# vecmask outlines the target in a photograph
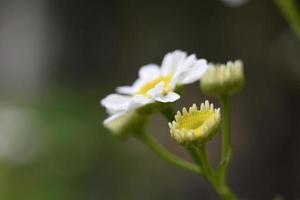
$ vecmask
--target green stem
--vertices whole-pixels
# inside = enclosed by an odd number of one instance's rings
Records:
[[[199,156],[201,160],[203,163],[203,170],[206,175],[208,179],[212,179],[213,177],[213,171],[209,163],[209,161],[207,155],[206,145],[204,144],[203,144],[199,146]]]
[[[216,189],[220,197],[224,200],[236,200],[238,199],[228,186],[224,184],[225,185],[221,185],[217,187],[216,188]]]
[[[209,163],[209,161],[207,155],[207,149],[205,145],[198,146],[198,148],[197,155],[201,163],[202,168],[204,177],[211,183],[217,192],[220,197],[224,200],[237,200],[237,198],[226,183],[227,182],[222,182],[221,183],[219,174],[213,170]]]
[[[297,4],[296,0],[275,0],[275,2],[277,5],[279,9],[290,25],[300,40],[300,11],[298,7],[297,8]]]
[[[182,168],[195,173],[198,174],[202,174],[201,168],[196,165],[186,161],[173,154],[166,149],[162,146],[150,135],[146,133],[141,133],[137,135],[137,138],[141,141],[147,146],[151,149],[161,158],[177,166],[178,167]]]
[[[224,182],[223,183],[227,180],[226,179],[227,170],[231,155],[231,143],[230,124],[230,104],[229,97],[228,95],[224,95],[219,99],[221,100],[222,108],[222,130],[223,128],[222,135],[222,148],[221,159],[221,163],[219,171],[220,175],[220,182]]]
[[[194,161],[200,166],[202,166],[202,162],[199,156],[197,149],[194,147],[188,147],[187,149],[189,152]]]
[[[195,163],[200,167],[203,172],[203,164],[198,152],[197,148],[193,147],[187,147],[187,149]]]

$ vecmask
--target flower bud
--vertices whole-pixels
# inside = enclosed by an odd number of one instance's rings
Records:
[[[244,83],[244,78],[243,65],[242,61],[238,60],[234,62],[229,61],[226,65],[224,64],[209,64],[209,66],[207,70],[203,76],[201,80],[200,86],[203,91],[204,92],[210,95],[223,95],[232,94],[238,91],[243,87]]]
[[[221,118],[220,109],[215,109],[214,106],[207,101],[204,102],[206,103],[202,103],[199,110],[195,104],[187,110],[186,108],[183,108],[182,112],[178,111],[173,122],[169,124],[170,129],[171,137],[176,140],[179,144],[186,145],[200,144],[209,140],[216,134],[220,126]]]

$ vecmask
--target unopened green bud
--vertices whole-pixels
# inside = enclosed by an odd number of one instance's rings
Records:
[[[223,95],[232,94],[238,91],[243,87],[244,83],[244,78],[243,65],[242,61],[238,60],[234,62],[230,61],[225,64],[209,64],[209,66],[207,70],[203,76],[202,75],[200,86],[203,91],[204,92],[210,95]]]

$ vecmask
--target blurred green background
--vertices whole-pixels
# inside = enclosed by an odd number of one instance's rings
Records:
[[[224,0],[158,1],[122,0],[101,1],[34,0],[12,0],[0,2],[0,200],[113,200],[198,199],[209,200],[218,199],[211,186],[202,179],[162,161],[148,149],[133,139],[122,141],[118,140],[102,127],[102,122],[106,117],[105,110],[98,105],[100,100],[120,85],[131,84],[137,77],[137,72],[140,66],[150,63],[160,63],[165,53],[177,49],[181,49],[207,59],[211,62],[225,62],[229,60],[240,59],[244,60],[247,83],[245,89],[232,99],[233,135],[233,143],[234,153],[229,175],[229,181],[237,195],[244,199],[271,199],[279,194],[288,199],[300,198],[300,63],[300,44],[272,0],[251,0],[233,5]],[[149,129],[172,151],[189,159],[185,152],[170,139],[166,121],[157,115]],[[217,102],[201,93],[196,84],[187,86],[185,95],[177,104],[178,108],[201,102],[207,99]],[[219,137],[210,144],[210,156],[213,163],[217,163]]]

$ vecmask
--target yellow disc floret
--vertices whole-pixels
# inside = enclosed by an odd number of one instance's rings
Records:
[[[182,113],[178,111],[173,122],[169,124],[171,136],[173,138],[179,143],[183,145],[196,144],[207,141],[212,138],[212,136],[216,133],[220,126],[221,118],[220,109],[215,109],[214,106],[207,101],[204,102],[206,103],[202,103],[199,110],[195,104],[187,110],[186,108],[183,108]]]
[[[170,83],[172,79],[172,76],[170,75],[166,75],[168,76],[160,76],[153,80],[146,83],[140,88],[136,94],[139,95],[143,95],[147,96],[149,94],[147,94],[149,90],[153,89],[158,83],[163,82],[164,82],[164,93],[167,93],[169,91],[170,87]]]

